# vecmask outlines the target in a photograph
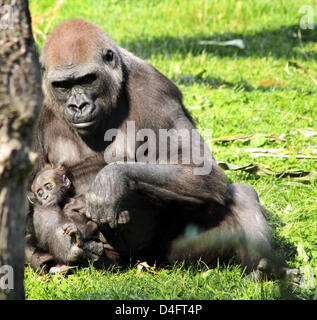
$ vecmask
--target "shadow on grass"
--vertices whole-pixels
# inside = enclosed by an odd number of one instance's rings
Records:
[[[203,70],[203,71],[197,74],[174,74],[171,80],[177,84],[185,86],[190,86],[194,84],[198,84],[210,87],[215,89],[222,88],[234,88],[238,90],[244,89],[244,91],[252,91],[255,89],[246,81],[242,81],[238,83],[229,82],[219,77],[204,76],[206,69]]]
[[[291,26],[283,26],[277,29],[260,31],[253,34],[232,33],[212,34],[198,34],[191,38],[173,37],[168,36],[164,37],[155,37],[151,39],[142,39],[121,43],[122,46],[133,52],[143,58],[148,58],[154,55],[162,54],[167,56],[175,53],[183,55],[190,53],[194,56],[201,54],[202,51],[215,55],[225,57],[248,57],[252,56],[261,57],[268,57],[292,59],[298,58],[303,59],[317,59],[317,52],[306,52],[302,50],[302,45],[309,42],[317,42],[317,28],[313,29],[301,30],[297,24]],[[228,46],[206,45],[200,45],[199,41],[203,40],[206,41],[210,40],[217,41],[226,41],[239,38],[243,40],[245,44],[245,49],[240,49],[236,47]]]
[[[191,86],[197,84],[210,88],[217,89],[223,89],[227,88],[232,89],[237,92],[241,91],[250,92],[254,91],[269,92],[276,91],[295,90],[299,89],[295,87],[285,83],[276,81],[266,82],[264,81],[263,86],[261,83],[257,86],[253,86],[245,80],[241,80],[236,82],[230,82],[223,79],[219,77],[212,77],[203,75],[206,70],[205,69],[197,74],[175,74],[170,78],[175,84],[185,86]],[[304,90],[307,96],[315,94],[315,91],[308,88]]]
[[[201,71],[198,75],[188,74],[185,75],[181,74],[176,74],[170,79],[177,84],[185,86],[190,86],[195,84],[199,84],[211,88],[216,89],[223,88],[221,89],[228,88],[232,89],[235,91],[242,91],[251,92],[256,90],[264,92],[277,91],[283,91],[290,88],[278,83],[274,83],[266,85],[267,86],[262,85],[255,87],[250,84],[245,80],[240,81],[236,82],[230,82],[218,77],[203,76]]]

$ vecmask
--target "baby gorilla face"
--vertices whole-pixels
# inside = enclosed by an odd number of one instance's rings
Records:
[[[70,181],[65,175],[61,175],[51,168],[40,173],[34,182],[32,186],[32,190],[38,201],[42,206],[46,207],[50,205],[57,204],[62,200],[65,193],[70,185]]]

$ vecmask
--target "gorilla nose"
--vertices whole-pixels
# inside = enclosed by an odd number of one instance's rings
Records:
[[[87,99],[73,99],[67,103],[65,109],[64,108],[64,113],[67,119],[73,123],[82,123],[91,122],[93,119],[95,110],[95,106],[93,102]]]
[[[90,104],[87,102],[83,102],[79,104],[70,104],[68,107],[73,110],[77,112],[80,111],[84,110],[84,108],[88,105]]]

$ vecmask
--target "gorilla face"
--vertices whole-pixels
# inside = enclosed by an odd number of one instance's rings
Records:
[[[57,81],[53,78],[50,82],[51,89],[57,101],[62,107],[65,118],[71,124],[73,128],[77,129],[79,132],[94,128],[98,125],[98,119],[100,118],[101,106],[95,102],[98,94],[98,89],[100,86],[100,76],[97,71],[92,70],[91,72],[81,75],[76,71],[74,75],[70,75]]]
[[[32,198],[37,199],[37,201],[41,206],[46,207],[52,205],[59,204],[62,200],[65,194],[70,187],[70,180],[64,175],[59,174],[58,172],[52,169],[45,169],[37,176],[33,183],[31,188],[33,193]]]
[[[94,27],[91,38],[91,43],[87,43],[87,35],[81,30],[73,30],[71,35],[64,30],[60,30],[58,37],[59,42],[57,47],[55,41],[48,40],[46,47],[44,47],[42,59],[43,73],[43,89],[49,99],[51,105],[55,105],[57,109],[57,113],[62,114],[65,120],[81,135],[85,136],[92,135],[98,127],[102,125],[101,119],[106,119],[109,114],[116,104],[122,82],[122,71],[121,60],[118,49],[105,32]]]

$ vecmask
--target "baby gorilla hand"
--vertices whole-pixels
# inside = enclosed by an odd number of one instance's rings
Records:
[[[75,243],[78,247],[82,247],[83,244],[78,229],[74,223],[67,223],[63,225],[62,230],[63,228],[63,233],[68,235],[73,239]]]

